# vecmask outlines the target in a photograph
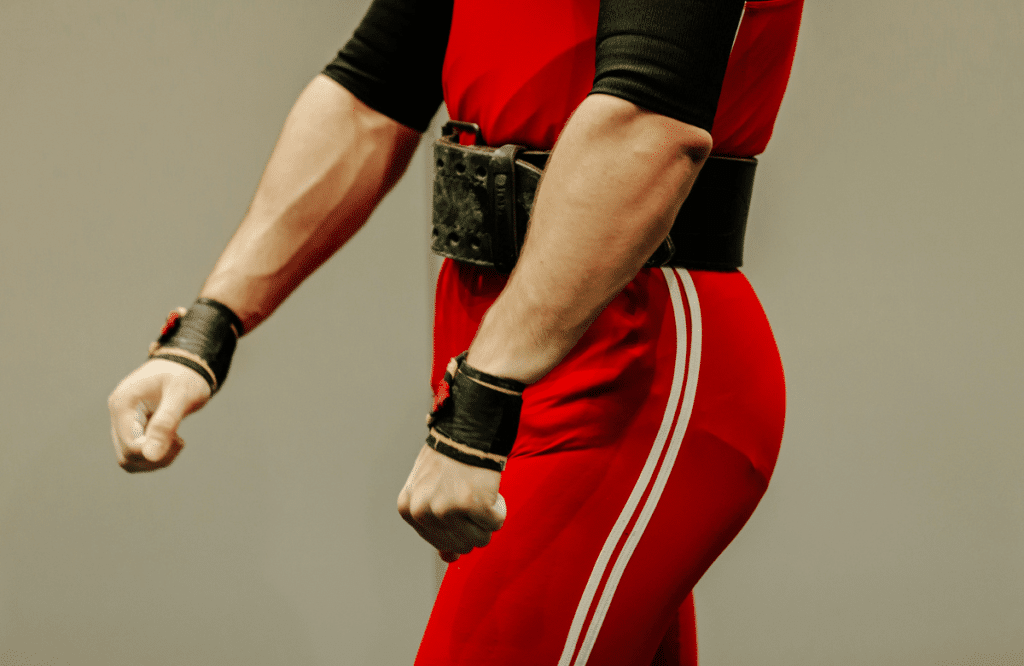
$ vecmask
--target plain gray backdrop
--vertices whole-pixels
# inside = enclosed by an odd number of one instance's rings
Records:
[[[0,4],[0,647],[0,664],[106,666],[410,664],[432,602],[436,558],[395,513],[395,498],[422,440],[428,388],[431,261],[427,253],[428,162],[421,149],[407,177],[361,233],[241,345],[225,390],[181,428],[189,445],[171,469],[130,477],[114,464],[105,400],[112,387],[140,361],[169,309],[189,304],[245,209],[288,109],[300,90],[346,40],[365,9],[366,0],[249,1],[3,0]],[[773,323],[788,375],[786,437],[772,486],[750,523],[699,584],[696,593],[702,665],[1024,665],[1024,451],[1022,445],[1022,229],[1024,8],[1011,0],[808,2],[789,93],[758,175],[745,268]]]

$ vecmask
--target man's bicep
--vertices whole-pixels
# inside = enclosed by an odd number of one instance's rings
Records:
[[[710,131],[712,126],[731,49],[744,6],[743,0],[601,0],[597,29],[595,82],[591,93],[604,93],[630,101],[640,107]]]
[[[441,74],[452,18],[452,0],[373,0],[366,14],[350,39],[334,60],[325,67],[322,73],[338,82],[369,107],[406,126],[421,132],[425,131],[442,100]]]

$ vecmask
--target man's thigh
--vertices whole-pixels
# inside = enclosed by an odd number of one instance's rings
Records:
[[[649,664],[693,585],[744,524],[766,488],[766,478],[752,466],[746,442],[722,441],[720,428],[710,421],[731,416],[721,410],[723,392],[735,393],[729,368],[701,367],[702,349],[710,359],[734,358],[716,349],[716,339],[704,341],[705,328],[724,340],[718,308],[710,306],[713,321],[703,321],[695,284],[684,271],[648,273],[621,293],[562,364],[526,393],[519,441],[501,481],[509,512],[506,524],[487,547],[464,556],[448,569],[418,656],[417,664]],[[730,429],[731,439],[745,436]]]

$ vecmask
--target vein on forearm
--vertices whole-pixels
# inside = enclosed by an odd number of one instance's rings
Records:
[[[405,170],[420,135],[368,108],[335,82],[320,75],[305,89],[289,114],[247,214],[205,283],[200,295],[214,298],[231,307],[242,319],[248,332],[267,317],[301,282],[354,235]]]

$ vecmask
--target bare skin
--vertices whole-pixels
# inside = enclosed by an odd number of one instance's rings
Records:
[[[571,349],[610,300],[631,280],[668,232],[712,145],[708,132],[640,109],[628,102],[611,96],[592,95],[583,102],[565,127],[554,150],[539,190],[522,255],[504,290],[486,314],[468,353],[467,362],[486,373],[533,383],[550,371]],[[490,533],[505,520],[505,503],[498,492],[500,472],[466,466],[424,446],[398,500],[399,513],[450,562],[489,541]]]
[[[361,228],[377,204],[402,175],[421,135],[369,108],[328,77],[319,76],[306,87],[290,113],[247,213],[199,294],[226,304],[242,319],[246,332],[252,331],[307,277]],[[184,442],[175,434],[182,418],[202,407],[210,397],[210,389],[196,372],[178,363],[157,359],[146,362],[117,385],[108,400],[118,463],[129,472],[151,471],[171,464]]]
[[[504,291],[486,314],[469,351],[468,362],[487,373],[533,383],[550,371],[569,351],[602,309],[636,274],[667,233],[712,146],[707,131],[640,109],[627,101],[602,94],[587,97],[564,128],[541,184],[522,255]],[[246,217],[199,294],[222,301],[240,315],[248,332],[266,318],[298,284],[354,234],[405,169],[419,134],[369,109],[328,78],[318,77],[303,93],[289,117]],[[459,463],[424,446],[398,498],[399,514],[448,561],[486,544],[505,519],[506,509],[499,491],[500,473]],[[115,444],[122,467],[130,471],[147,471],[169,465],[182,447],[176,432],[180,419],[205,404],[210,391],[194,371],[172,362],[155,360],[143,365],[119,384],[109,399]]]

